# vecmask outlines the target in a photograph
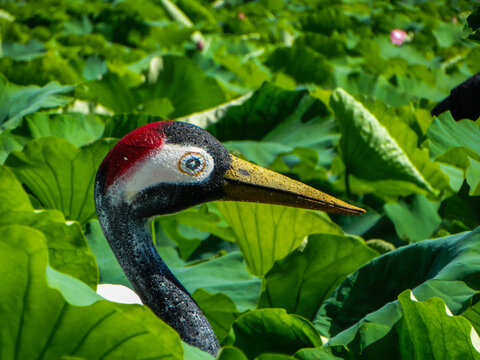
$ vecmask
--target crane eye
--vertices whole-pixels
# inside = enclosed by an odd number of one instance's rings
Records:
[[[178,167],[181,172],[189,175],[194,176],[201,174],[205,168],[206,164],[205,157],[201,154],[197,152],[188,152],[181,157],[178,164]]]

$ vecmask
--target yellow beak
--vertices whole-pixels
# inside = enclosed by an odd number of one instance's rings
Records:
[[[347,203],[302,183],[238,158],[231,154],[231,164],[224,177],[225,181],[225,194],[222,200],[255,202],[281,205],[344,214],[361,214],[367,211]]]

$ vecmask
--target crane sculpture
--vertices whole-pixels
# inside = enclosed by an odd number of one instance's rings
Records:
[[[173,121],[163,121],[145,125],[128,134],[117,143],[101,163],[95,181],[95,203],[100,224],[108,242],[120,265],[142,301],[159,317],[177,331],[182,340],[215,356],[219,348],[219,343],[208,321],[188,292],[166,266],[153,244],[148,224],[152,217],[176,212],[201,203],[216,200],[250,201],[276,204],[348,214],[358,214],[366,212],[299,182],[230,155],[223,145],[207,132],[191,124]]]

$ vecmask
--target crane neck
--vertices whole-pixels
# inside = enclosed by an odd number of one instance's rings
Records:
[[[189,293],[172,273],[158,253],[153,243],[147,219],[139,217],[128,205],[124,204],[120,206],[111,207],[107,199],[97,192],[96,197],[97,212],[102,229],[112,250],[125,274],[144,304],[148,306],[156,315],[178,332],[182,340],[215,356],[219,348],[219,343],[207,319]]]

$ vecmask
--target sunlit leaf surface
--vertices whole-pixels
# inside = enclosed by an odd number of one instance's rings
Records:
[[[315,323],[318,329],[329,336],[331,345],[346,345],[350,343],[361,351],[373,343],[385,337],[391,329],[402,317],[402,310],[396,298],[406,289],[410,289],[418,300],[425,301],[433,297],[441,297],[454,315],[462,314],[468,307],[472,297],[480,291],[480,283],[475,279],[480,269],[480,227],[476,230],[433,240],[425,241],[390,252],[372,261],[348,277],[323,304],[316,316]]]
[[[1,129],[13,128],[17,126],[21,118],[26,115],[34,112],[41,108],[51,108],[65,106],[72,99],[61,95],[72,91],[74,87],[68,86],[62,86],[56,83],[50,83],[42,88],[35,86],[28,86],[24,87],[9,83],[7,79],[2,75],[0,78],[0,117]]]
[[[91,291],[90,298],[86,297],[86,304],[74,306],[67,302],[60,292],[47,286],[45,275],[47,252],[43,235],[38,231],[22,226],[0,227],[0,248],[5,257],[0,266],[2,286],[6,291],[2,291],[0,312],[3,320],[0,326],[2,336],[0,340],[2,358],[9,359],[29,358],[41,356],[50,359],[68,356],[91,359],[125,356],[140,358],[163,358],[182,359],[182,353],[180,339],[174,331],[155,317],[149,310],[137,305],[120,305],[98,300],[95,293]]]
[[[310,235],[306,249],[297,250],[278,262],[274,266],[265,276],[264,290],[259,301],[259,307],[285,308],[289,313],[299,314],[309,319],[313,318],[319,307],[331,293],[343,280],[347,275],[379,254],[367,246],[363,240],[353,237],[329,234]]]
[[[76,147],[64,139],[53,137],[32,140],[26,144],[23,152],[13,152],[7,160],[6,164],[13,169],[19,178],[30,190],[46,208],[61,210],[68,219],[74,219],[84,223],[96,215],[93,199],[94,180],[97,169],[103,158],[113,145],[112,141],[106,140],[100,140],[81,148]]]
[[[264,275],[272,266],[275,261],[281,259],[299,246],[307,235],[314,233],[322,233],[341,234],[340,228],[329,219],[325,214],[301,209],[254,203],[224,202],[218,202],[217,206],[234,232],[236,241],[240,248],[252,273],[258,275]]]

